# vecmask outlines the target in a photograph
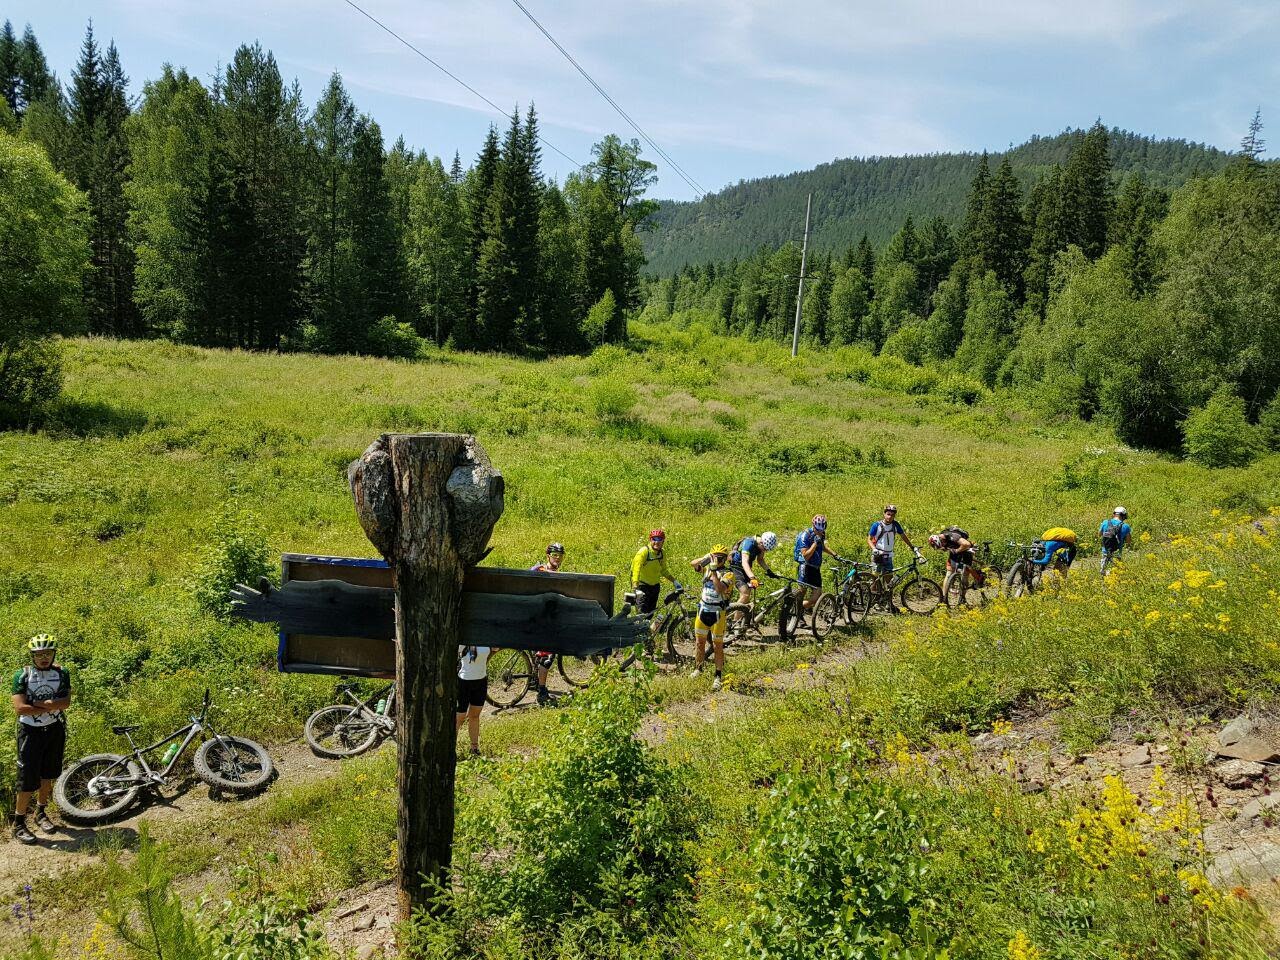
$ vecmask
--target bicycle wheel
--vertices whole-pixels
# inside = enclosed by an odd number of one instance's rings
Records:
[[[921,577],[913,577],[900,587],[899,596],[900,605],[904,608],[918,614],[930,614],[942,603],[943,596],[941,587],[935,582],[930,579]]]
[[[304,737],[314,753],[321,757],[333,759],[354,756],[370,749],[377,741],[380,728],[363,714],[356,706],[335,704],[316,710],[307,720],[304,726]]]
[[[835,596],[824,593],[819,598],[812,610],[812,630],[816,639],[823,640],[832,632],[840,615],[840,608]]]
[[[488,660],[488,678],[487,699],[494,707],[503,708],[516,706],[533,687],[535,678],[534,665],[530,654],[526,651],[503,648],[493,652]]]
[[[666,644],[669,661],[676,664],[690,663],[694,661],[696,652],[696,640],[694,632],[694,616],[681,611],[670,616],[666,628]],[[728,610],[733,611],[733,604]]]
[[[850,585],[841,598],[842,613],[847,625],[852,627],[864,622],[869,612],[870,600],[869,589],[865,583],[858,582]]]
[[[141,768],[134,760],[118,755],[98,754],[86,756],[69,767],[57,778],[54,787],[54,798],[58,807],[67,819],[85,823],[102,823],[121,813],[134,802],[140,791]]]
[[[797,628],[802,619],[801,605],[789,591],[780,599],[778,615],[778,635],[780,642],[785,643],[795,639]]]
[[[568,655],[557,655],[556,659],[558,671],[568,685],[575,688],[585,688],[589,683],[597,665],[605,661],[604,655],[585,658]]]
[[[944,581],[943,592],[947,607],[953,610],[962,610],[976,608],[982,605],[985,600],[985,595],[981,589],[972,583],[965,584],[963,575],[954,571],[948,573]]]
[[[203,743],[194,756],[194,767],[198,776],[210,786],[238,795],[254,793],[266,785],[274,772],[274,765],[267,751],[260,744],[246,738],[223,735],[217,735]]]
[[[1014,564],[1010,569],[1005,579],[1005,589],[1006,595],[1012,598],[1017,598],[1034,592],[1037,581],[1033,574],[1029,572],[1029,564],[1022,562]]]

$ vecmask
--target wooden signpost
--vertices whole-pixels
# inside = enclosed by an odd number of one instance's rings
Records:
[[[418,907],[432,908],[436,892],[447,890],[454,822],[456,670],[459,644],[479,644],[585,655],[640,642],[648,625],[641,618],[612,617],[613,578],[475,567],[487,553],[490,535],[503,509],[504,481],[474,437],[455,434],[382,434],[347,471],[358,519],[386,563],[291,555],[285,557],[285,580],[280,589],[236,585],[232,613],[253,621],[278,623],[281,631],[281,668],[297,672],[396,675],[398,708],[397,727],[400,792],[398,817],[400,909],[404,918]]]

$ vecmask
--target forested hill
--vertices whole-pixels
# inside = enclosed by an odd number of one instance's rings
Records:
[[[958,223],[980,159],[976,152],[917,156],[840,159],[809,170],[739,183],[697,202],[663,202],[654,217],[655,227],[644,234],[649,274],[667,275],[687,264],[713,262],[746,255],[764,246],[773,248],[802,235],[806,193],[814,193],[812,244],[819,251],[850,248],[866,233],[877,247],[889,240],[909,214],[920,222],[937,215]],[[1133,170],[1142,171],[1148,185],[1173,189],[1195,175],[1216,172],[1226,164],[1229,153],[1202,144],[1174,139],[1158,140],[1114,128],[1110,133],[1112,169],[1119,176]],[[1008,152],[1015,172],[1025,188],[1052,165],[1064,162],[1084,131],[1068,130],[1054,137],[1035,137]],[[993,154],[993,170],[1003,154]]]

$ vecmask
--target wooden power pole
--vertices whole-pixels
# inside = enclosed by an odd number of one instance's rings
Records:
[[[357,514],[366,536],[390,564],[396,595],[396,633],[397,732],[400,781],[398,817],[400,911],[406,919],[414,908],[428,907],[434,893],[447,888],[454,828],[456,743],[455,720],[458,657],[464,574],[486,554],[491,533],[503,509],[504,481],[475,437],[429,432],[425,434],[383,434],[350,466],[349,479]]]
[[[804,284],[807,260],[807,243],[810,225],[810,217],[812,194],[808,193],[806,204],[806,214],[804,236],[802,247],[802,261],[800,271],[793,335],[792,350],[791,354],[793,358],[797,356],[804,291]]]

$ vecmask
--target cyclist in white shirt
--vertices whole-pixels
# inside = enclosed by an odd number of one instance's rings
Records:
[[[460,646],[458,650],[459,660],[456,729],[460,731],[465,720],[467,724],[470,741],[470,756],[479,756],[479,737],[481,713],[486,699],[488,682],[487,664],[492,648],[488,646]]]

